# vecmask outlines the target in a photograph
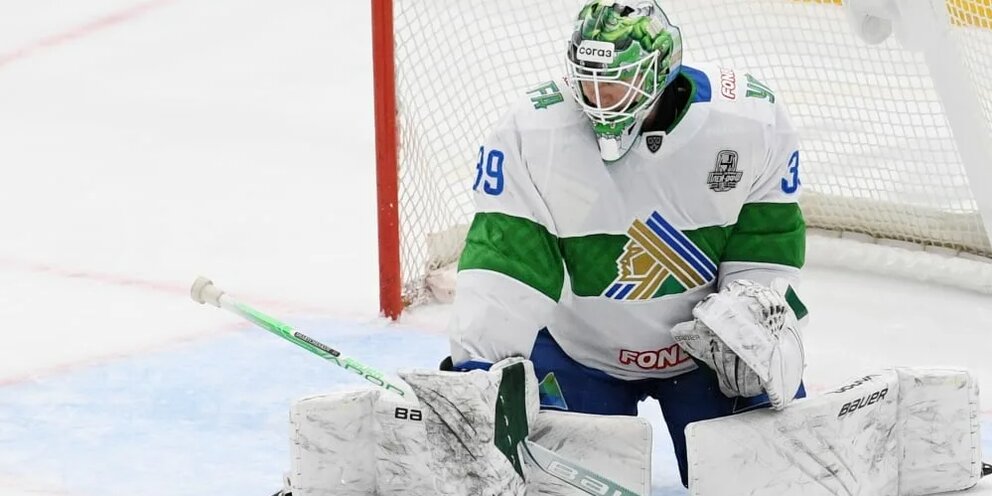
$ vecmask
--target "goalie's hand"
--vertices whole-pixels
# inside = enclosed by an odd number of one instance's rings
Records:
[[[703,363],[716,372],[721,392],[728,397],[752,397],[760,395],[765,391],[760,379],[754,371],[749,367],[708,327],[697,319],[678,324],[672,328],[671,332],[676,341],[687,353]]]
[[[780,291],[749,281],[733,281],[722,291],[708,296],[693,309],[695,320],[676,325],[671,332],[677,343],[688,353],[714,370],[718,377],[721,391],[726,395],[751,397],[766,392],[775,409],[784,408],[793,398],[800,384],[805,363],[803,347],[796,317],[784,297],[784,284]]]

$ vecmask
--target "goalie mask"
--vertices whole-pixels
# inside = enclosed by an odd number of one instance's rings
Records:
[[[592,122],[603,160],[614,161],[623,157],[636,141],[642,124],[655,102],[670,82],[674,80],[680,68],[682,51],[680,30],[672,25],[655,0],[592,0],[585,5],[578,16],[568,49],[567,60],[568,82],[576,99]]]

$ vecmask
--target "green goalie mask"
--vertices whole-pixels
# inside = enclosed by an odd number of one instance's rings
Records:
[[[680,68],[682,51],[680,30],[672,24],[655,0],[592,0],[584,6],[578,16],[568,49],[567,60],[568,82],[576,99],[592,122],[603,160],[614,161],[624,156],[637,139],[642,123],[655,102],[670,82],[674,80]]]

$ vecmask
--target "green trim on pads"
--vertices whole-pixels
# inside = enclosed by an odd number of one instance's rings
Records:
[[[799,298],[792,287],[790,285],[786,292],[785,297],[786,301],[794,312],[798,321],[800,320],[808,315],[808,310]]]
[[[523,362],[518,362],[508,366],[502,370],[502,376],[495,408],[494,444],[507,458],[520,476],[524,477],[518,448],[518,444],[526,439],[528,432],[527,416],[525,398],[525,376],[526,370]]]

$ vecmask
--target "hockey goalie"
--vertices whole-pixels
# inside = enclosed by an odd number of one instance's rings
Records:
[[[683,484],[688,482],[687,450],[684,433],[687,424],[769,406],[780,409],[805,394],[802,384],[804,359],[801,330],[807,311],[793,288],[804,262],[805,226],[797,199],[801,189],[799,142],[782,100],[755,75],[710,64],[682,64],[682,35],[656,1],[591,1],[579,11],[565,56],[567,77],[537,85],[520,99],[496,125],[480,148],[474,190],[476,210],[459,263],[451,333],[454,370],[483,368],[508,356],[528,357],[540,379],[554,375],[554,393],[543,398],[544,407],[598,415],[635,415],[639,401],[649,398],[659,404],[668,427]]]
[[[683,484],[698,495],[922,495],[974,486],[981,473],[977,417],[977,386],[967,372],[905,369],[881,371],[818,398],[805,400],[803,328],[808,313],[795,288],[804,261],[805,225],[797,200],[801,190],[799,144],[783,101],[754,74],[708,64],[682,65],[682,35],[655,0],[593,0],[580,8],[565,56],[566,77],[537,84],[512,106],[478,149],[474,190],[476,210],[459,263],[451,331],[451,356],[440,369],[402,372],[410,391],[407,398],[372,390],[308,398],[293,406],[293,467],[287,488],[295,495],[397,495],[650,494],[651,432],[636,416],[638,403],[649,398],[663,411]]]

